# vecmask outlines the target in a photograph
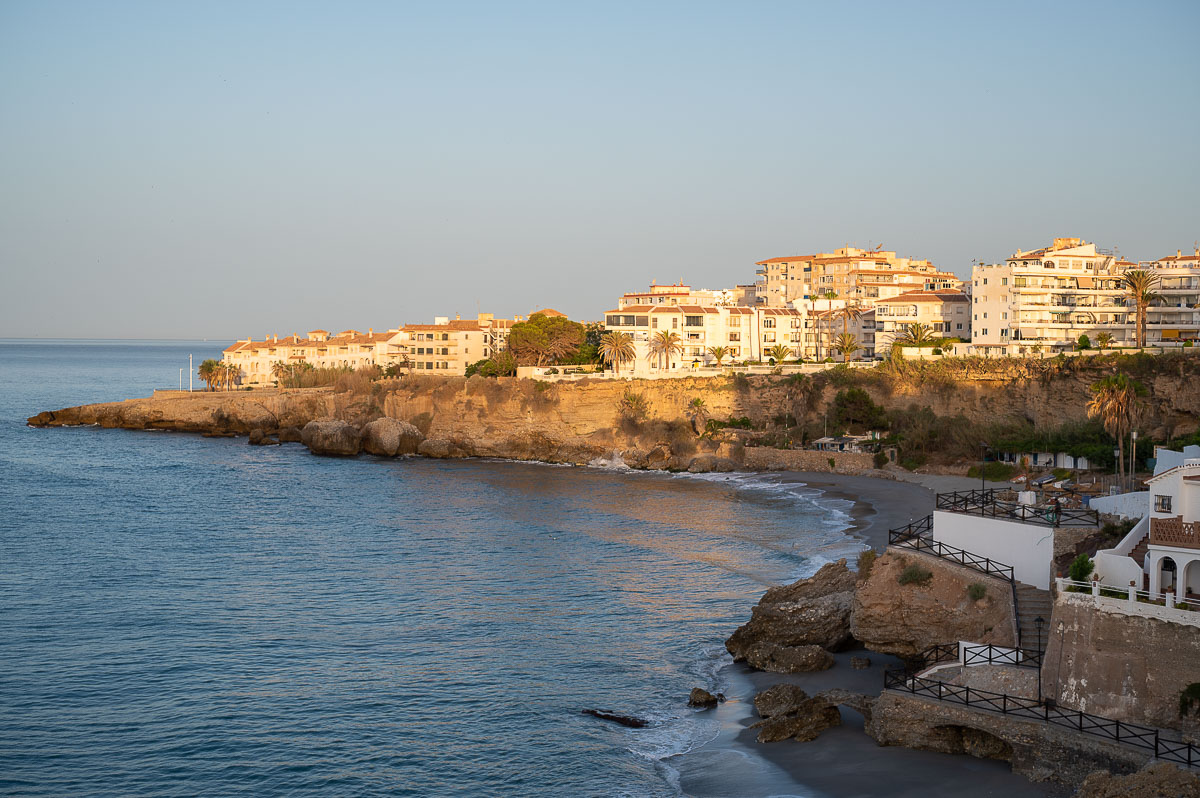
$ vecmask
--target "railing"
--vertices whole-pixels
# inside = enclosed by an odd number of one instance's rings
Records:
[[[1050,702],[998,693],[921,678],[901,669],[892,668],[884,672],[884,689],[896,690],[961,705],[1042,722],[1119,743],[1151,751],[1156,758],[1190,767],[1200,767],[1200,748],[1190,743],[1162,739],[1158,729],[1106,718],[1075,710],[1062,709]]]
[[[922,671],[935,665],[950,662],[958,662],[967,667],[983,665],[1008,665],[1040,669],[1043,661],[1043,653],[1035,650],[982,644],[970,644],[964,647],[957,643],[933,646],[920,653],[916,671]]]
[[[1081,526],[1100,526],[1097,511],[1083,508],[1069,508],[1053,505],[1035,506],[997,499],[994,489],[977,489],[975,490],[936,494],[935,509],[952,512],[1013,520],[1023,523],[1052,527]]]
[[[1014,581],[1014,571],[1013,567],[943,543],[922,535],[905,531],[925,521],[889,531],[889,544],[908,548],[935,556],[967,567],[982,573],[1012,582]],[[924,520],[931,523],[931,517]]]
[[[932,532],[932,514],[925,517],[900,528],[889,530],[889,544],[897,544],[909,539],[918,537],[923,538],[928,538]]]
[[[1200,521],[1184,522],[1181,515],[1174,518],[1152,518],[1150,522],[1150,543],[1171,546],[1200,549]]]
[[[1200,612],[1200,600],[1176,596],[1174,591],[1163,591],[1155,592],[1137,589],[1133,586],[1123,587],[1108,585],[1098,582],[1084,582],[1059,577],[1056,581],[1059,591],[1080,594],[1089,594],[1095,596],[1137,603],[1161,606],[1177,609]]]

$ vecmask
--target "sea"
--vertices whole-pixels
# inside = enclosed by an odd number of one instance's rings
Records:
[[[0,794],[12,796],[363,796],[368,795],[679,796],[677,761],[718,736],[720,720],[685,705],[692,687],[723,691],[730,660],[722,645],[770,585],[789,582],[864,547],[848,533],[850,504],[778,474],[694,476],[633,472],[609,463],[572,467],[501,461],[314,457],[300,446],[250,447],[241,439],[92,428],[33,429],[24,420],[42,410],[141,396],[188,381],[188,368],[218,354],[228,341],[3,341],[0,348]],[[629,728],[584,714],[590,708],[646,719],[645,728]]]

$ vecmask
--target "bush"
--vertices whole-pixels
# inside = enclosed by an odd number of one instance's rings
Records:
[[[827,461],[831,470],[836,470],[836,462],[834,457],[828,457]]]
[[[897,578],[898,583],[902,585],[915,584],[919,586],[923,586],[929,583],[933,576],[931,571],[917,564],[913,564],[906,567]]]
[[[987,592],[986,586],[977,582],[969,585],[967,589],[967,594],[972,601],[978,601],[985,597]]]
[[[1005,463],[997,461],[986,462],[983,468],[983,478],[988,481],[1001,482],[1009,481],[1016,470],[1015,466]],[[967,476],[976,479],[980,478],[980,468],[977,466],[973,466],[968,469]]]
[[[863,580],[868,579],[874,564],[877,558],[877,554],[874,549],[867,549],[860,553],[857,563],[858,577]]]
[[[850,429],[852,431],[865,432],[871,430],[888,429],[888,416],[883,408],[875,404],[868,393],[860,388],[848,388],[837,393],[833,401],[832,420],[837,427]]]
[[[643,395],[626,389],[621,399],[618,410],[622,420],[634,424],[638,424],[648,416],[648,405]]]
[[[544,372],[545,375],[555,375],[559,374],[559,370],[555,367],[551,367]]]
[[[888,465],[889,459],[886,453],[882,452],[876,452],[873,458],[873,464],[876,469],[881,469]]]
[[[934,347],[932,350],[932,354],[938,356],[943,355],[943,350],[939,347]]]
[[[734,373],[731,377],[732,386],[739,391],[747,391],[750,387],[750,382],[745,373]]]
[[[1083,582],[1087,582],[1094,569],[1094,562],[1085,554],[1079,554],[1072,562],[1068,570],[1069,577],[1072,581]]]

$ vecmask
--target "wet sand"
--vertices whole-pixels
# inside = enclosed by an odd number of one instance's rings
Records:
[[[792,796],[832,798],[967,796],[971,798],[1062,795],[1063,790],[1033,783],[1011,772],[1008,763],[877,745],[863,730],[863,716],[842,706],[843,726],[825,730],[818,739],[807,743],[787,741],[761,745],[756,740],[757,730],[748,727],[759,720],[753,706],[754,695],[781,681],[797,684],[811,694],[834,687],[872,695],[880,694],[885,666],[900,664],[897,659],[860,650],[835,653],[836,666],[826,671],[809,674],[775,674],[755,671],[742,664],[728,664],[719,672],[728,700],[713,710],[721,725],[718,737],[693,751],[670,758],[665,764],[677,771],[682,794],[698,798]],[[830,496],[855,502],[849,533],[881,551],[887,544],[887,529],[902,526],[933,511],[934,492],[916,483],[795,471],[787,477],[825,491]],[[852,655],[869,656],[873,664],[867,670],[852,670],[847,662]]]

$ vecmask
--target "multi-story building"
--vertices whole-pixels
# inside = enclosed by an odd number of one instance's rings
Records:
[[[894,251],[872,250],[844,247],[829,253],[768,259],[757,263],[757,292],[759,303],[771,307],[781,307],[806,298],[832,296],[867,305],[914,290],[963,289],[963,281],[951,273],[939,270],[930,261],[898,257]]]
[[[1051,246],[1031,251],[1018,251],[1004,263],[975,266],[972,277],[972,350],[1012,354],[1029,354],[1035,347],[1047,352],[1070,350],[1083,334],[1092,339],[1106,331],[1116,346],[1136,346],[1136,310],[1126,295],[1124,273],[1136,268],[1153,269],[1161,278],[1157,291],[1164,299],[1147,309],[1147,345],[1171,345],[1200,333],[1200,315],[1194,306],[1200,302],[1200,266],[1195,258],[1176,257],[1139,265],[1076,238],[1057,238]]]
[[[920,323],[930,328],[935,335],[942,337],[967,339],[971,338],[971,297],[960,291],[948,289],[911,291],[892,298],[879,300],[875,307],[876,336],[876,350],[884,351],[911,325]]]
[[[304,339],[297,334],[280,338],[276,335],[264,337],[263,341],[255,341],[251,338],[240,340],[223,350],[223,361],[240,367],[242,383],[252,385],[268,384],[276,381],[273,372],[276,362],[291,366],[304,361],[316,367],[358,368],[371,365],[385,365],[391,361],[388,343],[397,332],[396,328],[379,334],[372,329],[364,334],[354,330],[346,330],[332,336],[327,330],[311,330]]]
[[[680,283],[660,285],[654,281],[645,292],[630,292],[622,295],[618,300],[618,308],[629,306],[684,305],[719,306],[752,306],[756,304],[755,285],[738,285],[731,289],[694,289],[687,285]]]
[[[407,367],[417,371],[430,371],[444,375],[464,375],[469,364],[488,358],[505,349],[508,334],[512,326],[520,320],[497,319],[491,314],[479,314],[476,319],[463,320],[458,318],[436,317],[433,324],[406,324],[388,341],[389,349],[397,354]],[[556,311],[541,311],[560,315]]]

